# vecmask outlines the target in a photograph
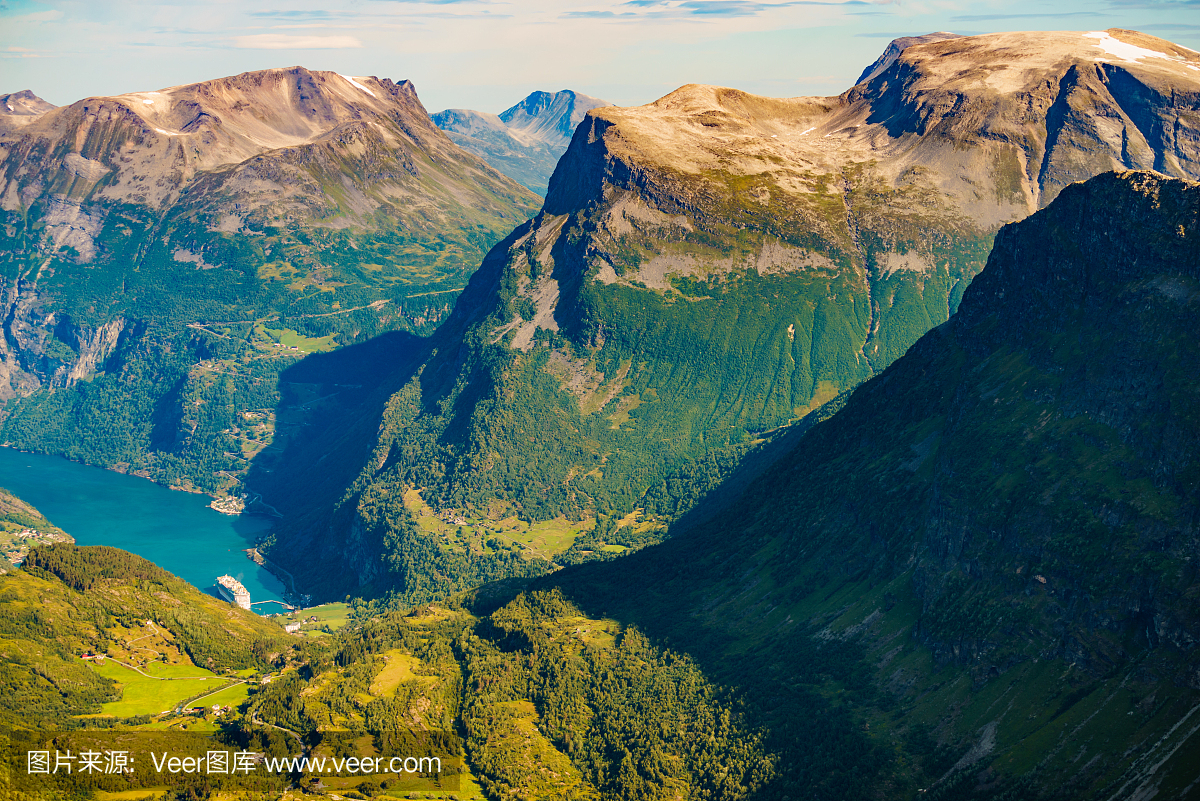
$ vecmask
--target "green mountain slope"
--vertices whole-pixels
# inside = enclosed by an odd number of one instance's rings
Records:
[[[140,664],[148,654],[167,665],[197,666],[216,672],[267,666],[290,645],[290,639],[277,624],[204,593],[138,556],[103,546],[78,547],[61,544],[31,550],[22,569],[0,576],[0,678],[5,692],[0,693],[0,720],[9,727],[57,730],[80,725],[75,716],[100,714],[100,704],[121,699],[121,687],[80,658],[85,654],[106,654],[119,665]],[[196,694],[220,686],[200,684]]]
[[[144,473],[158,480],[213,492],[232,489],[248,458],[274,440],[288,437],[274,428],[278,373],[301,356],[398,329],[427,334],[444,318],[474,265],[491,246],[534,210],[535,196],[449,141],[430,121],[411,84],[295,68],[256,72],[159,91],[90,99],[44,111],[19,126],[0,129],[0,267],[6,280],[3,342],[0,346],[0,400],[5,401],[3,439],[18,446]]]
[[[1000,232],[986,269],[969,288],[957,315],[924,338],[891,367],[856,390],[840,412],[814,428],[734,504],[704,525],[619,561],[565,570],[543,579],[512,610],[570,601],[587,619],[640,628],[664,647],[692,655],[707,677],[745,700],[745,720],[776,767],[760,797],[894,798],[1057,798],[1188,798],[1200,779],[1200,618],[1197,614],[1196,522],[1200,509],[1200,423],[1197,385],[1200,351],[1192,334],[1200,303],[1200,185],[1134,172],[1105,175],[1064,190],[1049,208]],[[504,640],[512,665],[538,655],[532,640],[555,616],[519,624]],[[548,699],[570,688],[570,677],[552,677],[540,691]]]
[[[460,562],[480,564],[499,556],[488,541],[506,516],[571,524],[603,517],[592,546],[568,554],[569,541],[549,550],[549,558],[575,559],[654,540],[654,522],[626,517],[637,508],[672,518],[718,481],[747,449],[882,370],[928,330],[946,320],[983,263],[996,228],[1049,202],[1063,185],[1121,165],[1154,166],[1177,175],[1198,175],[1193,128],[1200,81],[1191,53],[1160,40],[1120,31],[1106,34],[1000,34],[930,42],[906,48],[887,69],[839,97],[778,100],[715,87],[687,86],[646,107],[592,110],[555,171],[543,211],[490,253],[431,346],[437,354],[394,373],[349,426],[327,429],[256,484],[290,515],[277,536],[279,559],[319,590],[339,594],[365,584],[408,590],[415,551],[454,587]],[[424,537],[402,500],[415,487],[429,506],[472,522],[461,537]],[[1162,55],[1134,62],[1111,58],[1105,48],[1118,35]],[[1181,132],[1167,142],[1159,125]]]

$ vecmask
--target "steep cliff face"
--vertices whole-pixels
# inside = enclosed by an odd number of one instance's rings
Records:
[[[646,502],[644,492],[694,493],[679,471],[702,454],[735,454],[886,368],[924,333],[947,320],[983,263],[997,227],[1046,205],[1066,183],[1120,166],[1153,166],[1178,176],[1196,175],[1200,146],[1193,129],[1200,92],[1200,56],[1160,40],[1117,31],[1103,33],[1002,34],[948,39],[905,47],[879,75],[834,98],[772,99],[716,87],[687,86],[646,107],[593,109],[582,123],[551,179],[543,212],[487,258],[441,334],[437,355],[392,401],[370,446],[359,442],[357,486],[422,487],[433,505],[484,512],[499,503],[534,520],[599,514],[619,519]]]
[[[911,46],[961,37],[960,35],[947,32],[934,32],[934,33],[917,36],[901,37],[893,40],[876,61],[866,67],[855,83],[857,85],[876,77],[892,65],[904,50]]]
[[[598,619],[615,619],[652,631],[674,649],[690,652],[751,700],[780,757],[778,781],[808,793],[820,779],[788,765],[804,762],[807,732],[791,724],[824,697],[852,710],[863,741],[847,740],[847,754],[882,748],[897,761],[873,780],[878,797],[910,797],[918,788],[942,798],[1184,798],[1200,776],[1194,742],[1200,698],[1200,615],[1198,609],[1200,538],[1200,350],[1193,335],[1200,299],[1200,184],[1126,171],[1065,188],[1047,209],[1000,231],[986,268],[966,292],[958,315],[924,337],[893,365],[855,391],[840,412],[812,429],[730,508],[711,522],[617,562],[547,576],[536,589],[558,589]]]
[[[186,479],[212,491],[247,458],[242,447],[215,438],[244,438],[233,418],[211,433],[177,406],[182,395],[201,391],[213,356],[251,360],[252,366],[233,369],[250,383],[229,391],[250,396],[292,357],[396,329],[429,332],[446,315],[471,268],[496,241],[532,211],[535,196],[448,140],[429,118],[410,83],[293,68],[256,72],[157,91],[86,99],[59,109],[28,104],[27,123],[0,127],[0,267],[8,283],[2,396],[19,399],[39,387],[72,389],[6,405],[5,441],[104,463],[120,450],[119,462],[150,470],[156,441],[178,442],[193,435],[205,450],[235,454],[227,465],[172,450],[160,456],[184,459]],[[133,427],[144,431],[105,456],[61,435],[85,418],[111,418],[112,404],[122,393],[143,402]],[[262,414],[275,405],[268,395],[234,401],[234,416]],[[94,388],[72,386],[104,362],[111,368]]]

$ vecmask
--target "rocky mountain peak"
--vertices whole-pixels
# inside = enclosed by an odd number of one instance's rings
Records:
[[[41,116],[57,107],[39,97],[29,90],[24,90],[17,92],[0,95],[0,129],[23,127]]]
[[[567,144],[577,127],[588,111],[610,105],[605,101],[569,90],[563,90],[553,94],[542,91],[535,91],[517,104],[499,114],[499,119],[512,130],[527,137],[548,143]]]
[[[433,114],[432,119],[456,144],[482,157],[499,170],[541,195],[545,195],[549,178],[570,141],[572,134],[588,110],[609,105],[607,102],[568,90],[552,93],[535,91],[518,103],[498,115],[464,109],[450,109]]]
[[[39,116],[57,107],[34,94],[31,90],[24,90],[0,96],[0,115],[31,116]]]
[[[958,34],[940,31],[919,36],[900,37],[892,40],[879,58],[865,69],[854,84],[860,84],[875,77],[892,65],[903,51],[911,46],[962,37]]]
[[[375,149],[395,155],[420,151],[442,165],[454,161],[461,154],[430,120],[411,83],[292,67],[264,70],[158,90],[88,98],[45,113],[7,136],[15,153],[45,151],[42,168],[72,180],[55,191],[72,196],[86,194],[103,182],[96,192],[97,199],[132,202],[158,208],[177,199],[183,188],[199,174],[224,169],[282,149],[323,146]]]
[[[1200,105],[1200,54],[1145,34],[1115,29],[1101,32],[1006,33],[932,40],[904,47],[888,67],[838,97],[766,98],[723,87],[689,85],[643,107],[593,109],[550,183],[546,209],[561,213],[596,200],[610,188],[689,183],[696,198],[738,202],[726,189],[729,177],[758,182],[775,202],[811,198],[814,192],[837,192],[848,164],[861,165],[891,190],[921,185],[946,198],[978,226],[991,229],[1045,206],[1065,185],[1110,169],[1153,169],[1180,178],[1199,178],[1197,109]]]

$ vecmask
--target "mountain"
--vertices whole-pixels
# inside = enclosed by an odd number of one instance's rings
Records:
[[[304,733],[334,729],[379,734],[410,727],[459,732],[467,744],[463,777],[492,796],[540,799],[957,799],[1186,799],[1200,783],[1195,737],[1200,733],[1200,576],[1195,563],[1200,512],[1200,345],[1193,334],[1200,305],[1200,183],[1123,170],[1065,187],[1046,208],[999,231],[987,261],[951,319],[927,333],[898,360],[849,394],[840,410],[812,427],[736,499],[698,525],[620,560],[575,566],[535,579],[497,581],[437,603],[390,611],[379,601],[358,603],[355,624],[284,659],[288,668],[246,702],[244,718]],[[24,597],[50,599],[10,626],[31,646],[85,615],[60,618],[53,582],[79,582],[103,598],[161,598],[120,583],[157,574],[117,569],[79,549],[58,546],[30,561],[48,575]],[[51,673],[69,694],[12,682],[22,707],[62,716],[103,700],[103,689]],[[371,514],[403,521],[376,484],[364,492]],[[430,551],[393,554],[419,568],[439,567]]]
[[[38,97],[29,90],[24,90],[19,92],[0,95],[0,128],[18,128],[27,125],[46,113],[58,107]]]
[[[565,147],[569,144],[579,124],[590,110],[612,105],[605,101],[568,90],[564,90],[553,94],[541,91],[533,92],[516,105],[500,113],[499,117],[511,130],[531,139]]]
[[[47,111],[17,128],[0,127],[0,266],[8,283],[3,302],[4,336],[0,343],[0,401],[5,401],[5,442],[142,473],[164,482],[216,492],[232,490],[248,456],[286,434],[274,431],[277,373],[306,352],[329,349],[397,329],[427,333],[445,316],[473,266],[492,245],[533,211],[535,196],[448,140],[430,120],[410,83],[293,68],[260,71],[163,90],[89,99]]]
[[[763,798],[1190,798],[1200,778],[1195,712],[1200,708],[1200,578],[1195,563],[1200,502],[1200,349],[1193,334],[1200,298],[1200,185],[1146,172],[1121,172],[1065,188],[1049,207],[1000,231],[986,268],[966,292],[958,313],[853,393],[841,411],[814,427],[736,502],[710,522],[618,561],[565,569],[540,580],[476,629],[497,661],[486,674],[553,677],[523,685],[550,740],[572,753],[590,753],[589,708],[564,711],[560,698],[592,698],[606,678],[563,654],[579,648],[570,632],[637,631],[655,644],[637,684],[650,688],[669,681],[663,662],[680,653],[737,703],[730,726],[742,725],[750,756],[736,761],[730,778]],[[653,781],[639,740],[629,783]]]
[[[661,536],[662,523],[684,512],[721,480],[747,451],[889,366],[928,330],[947,321],[985,260],[997,228],[1047,205],[1067,184],[1119,166],[1143,167],[1200,178],[1200,141],[1193,126],[1200,85],[1200,56],[1167,42],[1120,30],[1103,33],[1023,33],[965,37],[910,46],[883,73],[835,98],[772,99],[716,87],[687,86],[646,107],[591,110],[555,171],[542,212],[490,252],[431,345],[436,353],[393,372],[352,423],[312,438],[254,482],[287,515],[275,537],[278,560],[320,592],[378,591],[387,586],[422,600],[433,576],[444,592],[492,570],[516,549],[542,570],[554,562],[621,552]],[[596,546],[569,550],[578,533],[590,529]],[[438,511],[464,524],[433,526]]]
[[[462,109],[450,109],[432,114],[433,120],[456,144],[476,154],[512,178],[538,194],[545,196],[549,179],[559,158],[566,151],[575,129],[589,110],[611,105],[604,101],[568,90],[552,94],[540,91],[532,93],[519,103],[497,115]]]

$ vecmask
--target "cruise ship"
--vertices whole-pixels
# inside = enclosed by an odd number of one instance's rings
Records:
[[[217,587],[223,598],[242,608],[249,610],[251,606],[250,594],[241,582],[229,575],[224,575],[217,578]]]

